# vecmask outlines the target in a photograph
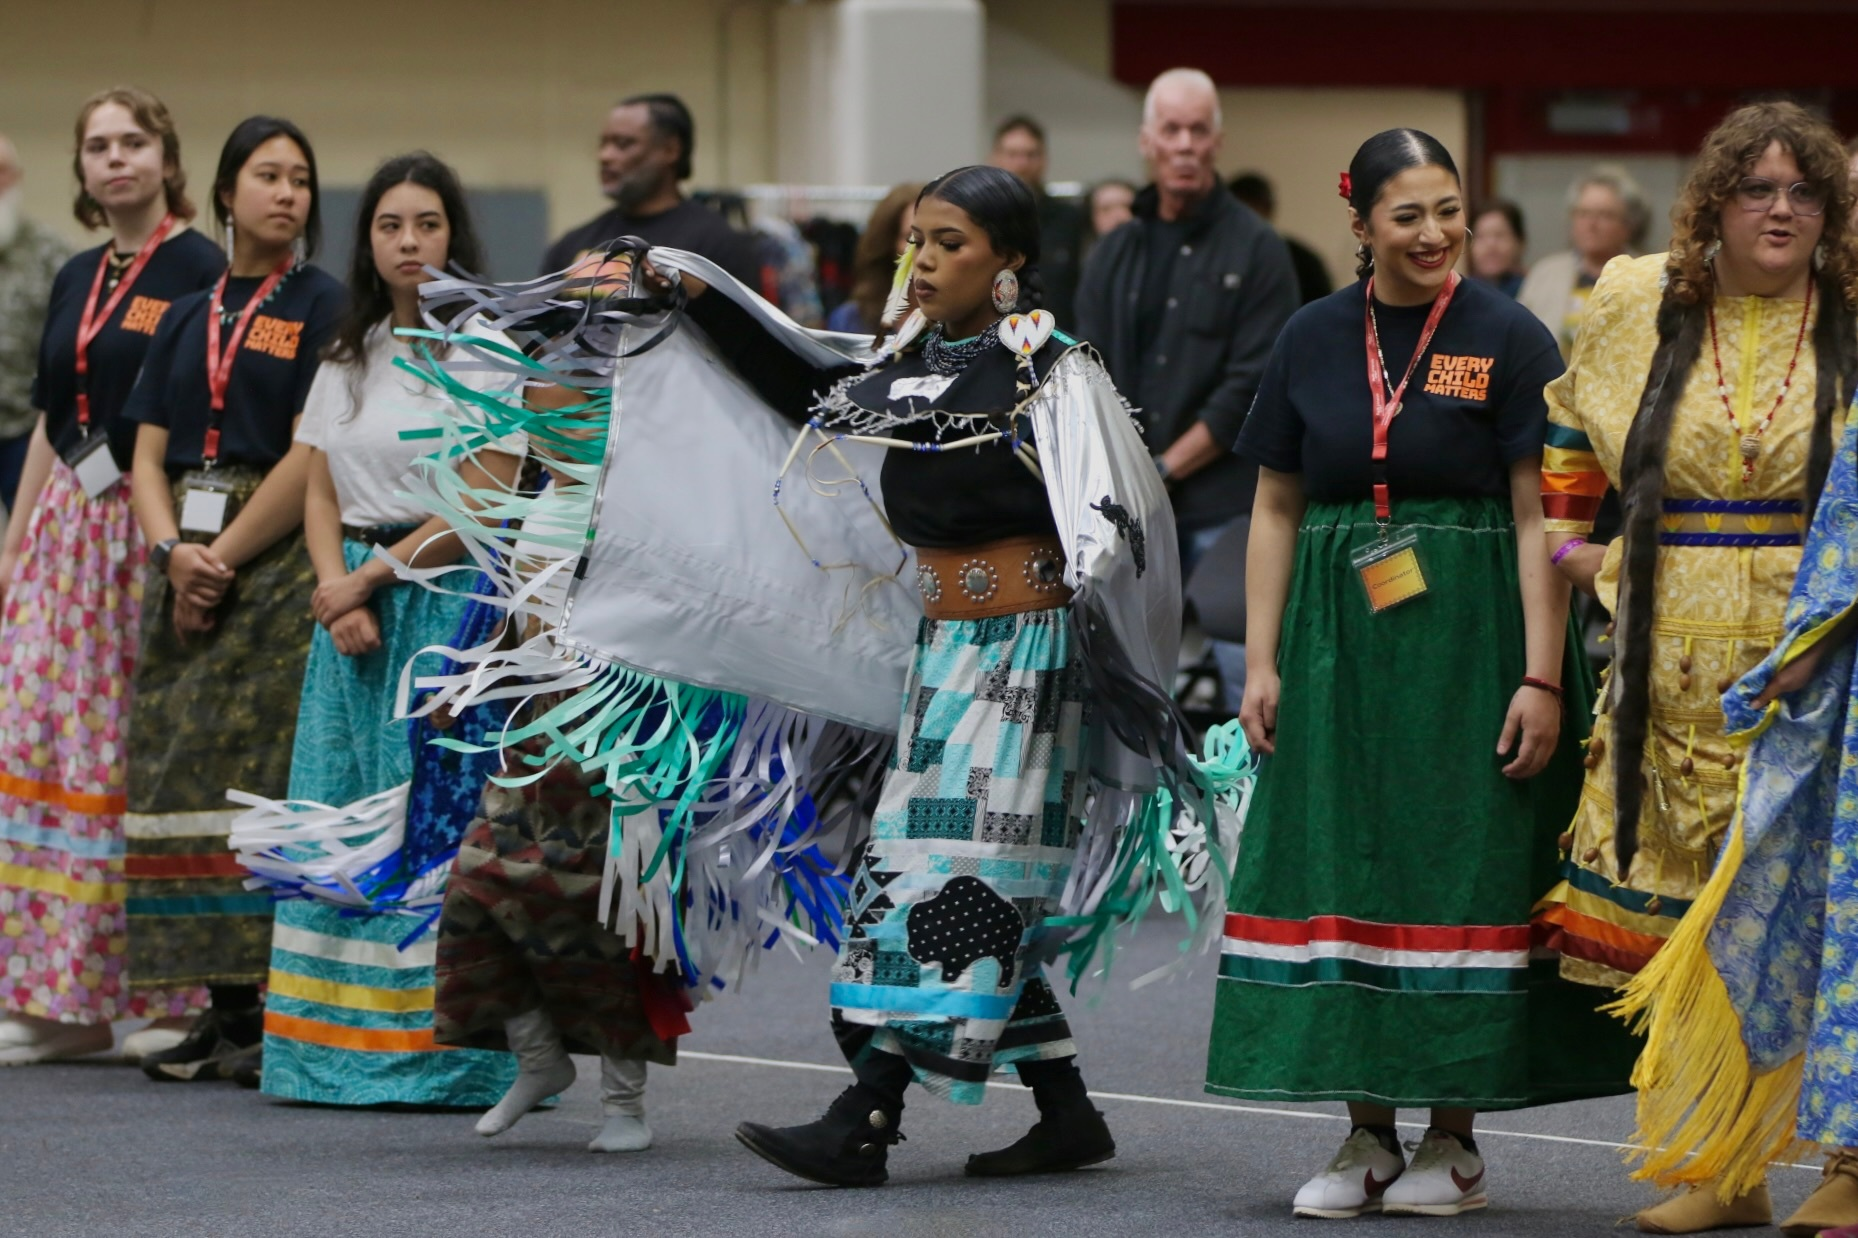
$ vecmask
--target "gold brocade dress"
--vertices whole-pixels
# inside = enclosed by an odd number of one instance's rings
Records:
[[[1565,978],[1606,987],[1622,984],[1660,948],[1707,879],[1736,804],[1738,755],[1725,740],[1720,695],[1775,647],[1800,556],[1803,496],[1813,415],[1816,367],[1810,318],[1795,361],[1805,305],[1801,300],[1718,296],[1713,309],[1723,391],[1708,338],[1676,410],[1666,453],[1665,507],[1655,580],[1645,794],[1639,827],[1640,847],[1622,882],[1616,861],[1612,717],[1603,713],[1595,719],[1581,803],[1564,842],[1563,878],[1539,902],[1534,917],[1539,943],[1560,951]],[[1550,423],[1544,457],[1543,495],[1548,532],[1587,534],[1607,485],[1617,486],[1627,435],[1639,407],[1653,355],[1666,254],[1611,261],[1596,286],[1570,368],[1547,389]],[[1615,615],[1624,539],[1612,541],[1596,583],[1601,602]],[[1745,484],[1742,439],[1760,433],[1754,478]],[[1764,430],[1760,429],[1789,375],[1792,386]]]

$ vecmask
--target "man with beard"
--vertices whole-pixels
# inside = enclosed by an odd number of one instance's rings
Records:
[[[707,257],[752,288],[760,288],[760,271],[754,239],[731,228],[719,214],[685,196],[678,186],[691,176],[695,126],[687,106],[672,94],[643,94],[626,98],[610,110],[599,144],[599,173],[602,190],[614,203],[613,208],[561,237],[547,251],[541,268],[544,274],[567,269],[583,256],[622,236],[638,236],[652,245],[679,248]]]
[[[37,414],[31,404],[31,390],[37,365],[39,343],[48,307],[52,281],[72,250],[58,237],[21,213],[22,173],[17,151],[9,139],[0,134],[0,500],[11,513]]]

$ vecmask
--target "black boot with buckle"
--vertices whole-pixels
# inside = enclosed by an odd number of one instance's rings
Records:
[[[910,1068],[901,1056],[871,1051],[853,1065],[859,1081],[839,1096],[819,1120],[805,1125],[776,1128],[746,1121],[737,1127],[737,1140],[762,1158],[793,1175],[824,1185],[843,1187],[878,1186],[887,1181],[887,1149],[904,1139],[899,1129],[903,1092],[911,1078]]]
[[[1073,1056],[1060,1059],[1022,1062],[1017,1065],[1021,1081],[1032,1088],[1041,1119],[1024,1136],[1006,1148],[971,1156],[966,1166],[967,1176],[998,1177],[1069,1171],[1109,1160],[1115,1155],[1115,1145],[1103,1117],[1091,1103]]]

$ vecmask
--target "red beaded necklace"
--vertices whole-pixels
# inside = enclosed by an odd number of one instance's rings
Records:
[[[1741,435],[1739,447],[1744,463],[1742,481],[1745,486],[1752,483],[1761,445],[1761,437],[1771,423],[1788,394],[1803,346],[1813,298],[1813,284],[1809,279],[1800,325],[1791,359],[1779,393],[1765,417]],[[1712,300],[1708,313],[1713,358],[1717,377],[1717,392],[1732,426],[1738,430],[1742,430],[1727,392],[1725,375],[1721,363],[1716,320]]]

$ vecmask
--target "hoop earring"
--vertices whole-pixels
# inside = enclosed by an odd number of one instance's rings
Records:
[[[1020,294],[1020,284],[1016,273],[1010,268],[1004,268],[994,276],[991,293],[993,306],[999,314],[1004,315],[1012,312],[1017,306]]]
[[[1470,238],[1474,236],[1473,230],[1467,225],[1464,230],[1467,238]]]
[[[1371,247],[1365,243],[1358,245],[1356,252],[1359,262],[1370,268],[1375,264]]]

